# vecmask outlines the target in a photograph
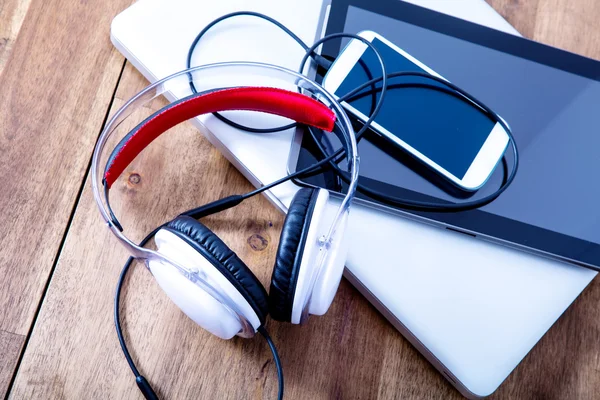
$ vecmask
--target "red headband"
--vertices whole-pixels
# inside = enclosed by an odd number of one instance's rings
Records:
[[[108,162],[104,177],[104,183],[109,188],[139,153],[154,140],[163,133],[176,125],[189,119],[203,114],[231,110],[243,110],[258,111],[287,117],[303,124],[309,125],[328,131],[333,130],[336,117],[332,110],[316,100],[300,93],[276,88],[260,87],[240,87],[238,88],[224,89],[192,96],[171,104],[151,116],[131,131],[117,147]]]

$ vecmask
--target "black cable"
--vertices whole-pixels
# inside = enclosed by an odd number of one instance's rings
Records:
[[[240,11],[227,14],[221,17],[216,19],[206,26],[195,38],[188,51],[186,66],[187,70],[191,68],[192,56],[197,45],[203,36],[215,25],[227,19],[238,16],[253,16],[268,21],[281,29],[299,44],[304,50],[308,50],[308,45],[303,42],[299,37],[283,24],[276,20],[266,15],[257,12],[247,11]],[[235,128],[253,133],[273,133],[282,131],[295,127],[296,123],[291,123],[284,126],[269,128],[253,128],[239,124],[231,120],[216,111],[213,115],[223,122]],[[198,93],[197,89],[192,77],[191,73],[187,73],[190,79],[189,85],[194,94]],[[320,56],[322,60],[328,61]]]
[[[314,57],[316,48],[328,41],[340,38],[349,38],[361,41],[371,48],[377,57],[382,69],[382,77],[371,79],[340,98],[340,102],[349,100],[370,85],[381,92],[379,99],[368,118],[363,124],[362,128],[355,134],[358,142],[371,126],[382,107],[388,84],[388,79],[403,76],[416,76],[435,81],[453,90],[454,92],[430,84],[413,84],[444,91],[451,95],[459,94],[458,98],[480,108],[487,113],[488,117],[502,126],[509,136],[514,155],[513,166],[508,178],[504,177],[503,183],[497,191],[490,195],[474,201],[455,203],[436,203],[415,201],[393,197],[359,183],[358,190],[375,199],[391,205],[413,211],[458,212],[478,208],[490,203],[503,193],[512,182],[518,169],[518,152],[512,132],[500,117],[488,107],[460,88],[441,78],[426,73],[405,71],[396,72],[388,74],[383,59],[378,51],[371,42],[355,34],[339,33],[328,35],[319,40],[309,47],[297,36],[281,23],[263,14],[252,12],[243,11],[228,14],[214,21],[206,27],[197,35],[188,52],[187,65],[190,69],[192,55],[200,39],[205,35],[208,30],[218,23],[226,19],[242,15],[254,16],[269,21],[287,33],[306,50],[300,64],[299,71],[303,70],[308,58]],[[347,178],[337,165],[338,157],[344,154],[343,148],[339,150],[316,164],[243,195],[244,199],[260,193],[291,179],[296,179],[316,170],[325,164],[329,164],[340,178],[348,182]],[[222,121],[238,129],[256,133],[270,133],[292,128],[295,123],[275,128],[258,129],[238,124],[220,115]],[[193,92],[197,93],[194,82],[190,78],[190,86]],[[375,85],[381,81],[381,89],[377,89]],[[309,128],[314,139],[314,131]],[[322,152],[322,145],[317,143]]]
[[[369,47],[373,51],[377,58],[381,68],[382,76],[373,81],[373,85],[381,80],[382,84],[379,100],[361,129],[355,133],[357,142],[369,128],[377,116],[384,102],[387,91],[389,75],[382,56],[375,46],[370,42],[364,38],[355,34],[343,33],[334,33],[324,37],[315,42],[306,52],[301,61],[299,71],[302,71],[308,59],[315,49],[324,43],[339,38],[349,38],[361,41]],[[339,151],[343,151],[342,147]]]
[[[492,194],[475,200],[457,203],[451,203],[416,201],[395,197],[368,187],[358,182],[357,190],[383,203],[412,211],[439,212],[454,212],[470,210],[479,208],[492,202],[509,187],[517,173],[519,161],[518,151],[512,131],[500,117],[488,107],[465,91],[441,78],[426,73],[416,72],[395,72],[388,75],[389,79],[402,76],[416,76],[433,80],[448,87],[449,89],[424,83],[405,83],[390,85],[399,87],[421,86],[440,91],[458,98],[475,107],[481,108],[491,120],[501,125],[508,134],[513,152],[513,159],[512,168],[508,177],[504,176],[501,186]],[[381,78],[376,78],[366,82],[340,98],[340,101],[350,101],[356,97],[365,96],[370,92],[360,92],[364,89],[378,82]],[[334,169],[341,179],[348,183],[349,179],[335,162],[329,162],[329,166]],[[326,151],[319,142],[313,130],[309,129],[313,140],[321,153],[327,155]],[[505,156],[502,163],[506,163]],[[359,135],[356,140],[361,140]]]
[[[486,113],[488,117],[502,126],[508,134],[513,152],[513,167],[508,177],[504,175],[503,182],[497,191],[492,194],[476,200],[457,203],[416,201],[394,197],[358,182],[357,190],[370,197],[386,204],[412,211],[443,212],[454,212],[470,210],[481,207],[491,202],[501,195],[512,182],[517,172],[519,163],[518,152],[514,138],[510,129],[500,117],[488,107],[460,88],[441,78],[425,73],[417,72],[401,71],[388,74],[382,57],[372,43],[357,35],[345,33],[337,33],[325,36],[309,47],[287,27],[270,17],[256,12],[242,11],[228,14],[213,21],[196,36],[188,52],[187,67],[191,68],[191,59],[194,51],[201,38],[215,25],[223,20],[242,15],[248,15],[263,19],[277,26],[289,35],[306,51],[300,63],[299,71],[301,74],[309,57],[317,57],[316,48],[328,41],[340,38],[349,38],[362,41],[374,51],[382,68],[383,73],[381,77],[371,79],[338,99],[341,102],[349,100],[354,96],[359,95],[368,86],[373,87],[372,94],[379,90],[381,94],[374,108],[356,135],[357,142],[361,140],[363,136],[370,127],[381,109],[388,85],[387,79],[402,76],[417,76],[443,84],[446,90],[437,86],[426,84],[414,84],[434,89],[441,90],[466,102]],[[350,180],[337,164],[344,154],[343,148],[339,150],[318,163],[247,194],[245,198],[258,194],[290,179],[295,179],[314,172],[323,165],[322,161],[327,160],[326,164],[333,169],[338,177],[346,182]],[[214,114],[222,121],[235,128],[254,133],[270,133],[288,129],[296,125],[295,123],[280,127],[261,129],[244,126],[219,115]],[[317,140],[313,129],[309,127],[310,133],[321,152],[326,155],[321,143]],[[326,68],[332,64],[327,60],[328,65],[324,65],[322,56],[314,61],[321,66]],[[190,86],[193,92],[197,93],[195,86],[190,73]],[[381,80],[381,89],[375,87]],[[507,162],[504,155],[503,163]]]
[[[114,301],[114,321],[118,339],[124,355],[136,379],[136,383],[146,400],[158,400],[158,397],[145,377],[141,375],[134,362],[129,352],[123,336],[120,318],[120,296],[123,284],[127,273],[135,258],[130,256],[126,262],[121,272],[117,283]],[[140,246],[145,246],[152,237],[166,224],[162,224],[150,233],[140,242]]]
[[[284,389],[284,381],[283,370],[279,356],[276,347],[273,342],[270,336],[264,326],[260,326],[257,330],[260,334],[261,333],[267,342],[272,353],[276,368],[278,377],[278,387],[279,385],[278,394],[278,400],[283,399]]]
[[[125,341],[122,330],[120,314],[120,300],[122,288],[127,274],[135,258],[130,256],[124,265],[118,279],[114,299],[114,322],[120,346],[129,366],[135,377],[137,386],[147,400],[158,400],[158,397],[145,377],[141,375],[132,358]],[[284,385],[284,381],[282,365],[276,348],[270,336],[264,327],[260,326],[257,330],[265,339],[272,353],[277,371],[278,379],[278,400],[283,399]],[[139,246],[143,248],[160,229],[168,224],[164,223],[153,230],[140,242]],[[180,214],[182,215],[193,216],[196,209],[192,209]]]
[[[516,175],[519,163],[519,157],[515,139],[510,129],[502,119],[494,111],[465,91],[442,78],[421,72],[395,72],[388,75],[389,79],[402,76],[416,76],[432,80],[448,87],[469,104],[482,109],[491,120],[501,125],[508,135],[513,152],[513,160],[511,172],[498,189],[494,193],[476,200],[457,203],[449,203],[416,201],[395,197],[358,183],[357,190],[377,200],[389,205],[412,211],[439,212],[455,212],[475,209],[491,203],[509,187]],[[344,101],[358,95],[364,89],[382,80],[381,78],[375,78],[364,83],[339,99]],[[345,182],[350,181],[335,163],[329,163]],[[311,130],[315,143],[321,152],[326,154],[323,148]],[[441,87],[431,86],[437,90],[444,91]],[[339,148],[338,152],[344,150]],[[427,85],[422,83],[419,85]]]
[[[383,105],[387,88],[387,72],[384,61],[380,53],[371,42],[355,34],[337,33],[326,36],[319,40],[309,47],[302,42],[296,35],[291,36],[306,50],[300,64],[299,71],[301,73],[308,59],[312,54],[316,54],[315,49],[325,42],[331,40],[344,37],[354,39],[361,41],[369,47],[375,54],[381,67],[382,73],[382,90],[378,101],[371,114],[362,129],[355,134],[358,139],[364,134],[376,117]],[[298,178],[302,176],[313,172],[326,164],[331,162],[341,155],[345,155],[341,147],[337,152],[317,163],[255,190],[244,195],[244,199],[251,197],[289,180]],[[226,15],[214,21],[201,31],[192,44],[188,52],[187,67],[191,68],[191,57],[196,46],[201,37],[213,26],[217,23],[225,19],[240,15],[252,15],[266,20],[273,23],[288,33],[289,29],[279,22],[263,14],[251,12],[239,12]],[[295,123],[283,127],[271,128],[267,130],[252,128],[238,124],[223,117],[221,120],[233,127],[253,133],[269,133],[288,129],[296,125]],[[190,86],[193,92],[197,94],[197,90],[190,74]]]
[[[127,273],[135,258],[130,256],[127,260],[120,274],[117,284],[116,291],[114,299],[114,320],[118,338],[121,348],[128,363],[131,370],[136,378],[141,375],[134,362],[131,357],[126,344],[123,336],[122,329],[120,321],[120,295],[124,280]]]
[[[240,11],[227,14],[214,20],[209,24],[196,36],[189,49],[186,61],[186,68],[190,69],[193,54],[201,38],[213,27],[217,24],[227,19],[238,16],[251,16],[259,18],[269,22],[281,29],[293,39],[306,51],[300,64],[299,73],[302,73],[308,58],[312,57],[316,64],[328,70],[333,63],[322,56],[315,51],[318,46],[327,41],[337,38],[345,37],[360,40],[372,49],[377,57],[380,64],[382,66],[383,88],[378,105],[383,103],[383,98],[385,97],[386,77],[386,71],[384,62],[382,57],[378,51],[371,42],[355,34],[339,33],[325,36],[310,47],[288,28],[280,22],[264,14],[250,11]],[[283,131],[297,126],[295,122],[282,126],[271,128],[255,128],[236,123],[216,111],[213,115],[223,122],[237,129],[243,130],[252,133],[273,133]],[[194,94],[198,93],[192,74],[188,73],[190,88]],[[375,110],[371,114],[374,120],[380,107],[375,106]]]
[[[375,54],[380,64],[382,72],[380,79],[382,82],[382,87],[379,99],[371,114],[361,129],[355,135],[358,139],[364,134],[376,117],[383,105],[387,89],[387,82],[388,76],[384,61],[381,55],[374,45],[365,39],[357,35],[342,33],[337,33],[326,36],[314,43],[311,47],[307,48],[300,65],[299,71],[302,71],[308,59],[317,47],[326,41],[344,37],[356,39],[361,41],[371,48]],[[267,185],[261,187],[242,196],[246,199],[260,193],[289,180],[298,178],[306,174],[311,173],[334,160],[339,156],[345,157],[344,149],[340,148],[337,152],[314,164],[301,170],[286,176]],[[240,129],[247,130],[245,126],[240,126]],[[193,47],[198,42],[194,42]],[[190,50],[192,52],[193,46]]]
[[[376,89],[375,85],[381,81],[381,96],[374,111],[356,134],[356,140],[359,141],[371,125],[379,111],[382,104],[382,99],[388,86],[388,79],[404,76],[412,76],[432,80],[449,88],[458,94],[456,97],[484,111],[491,120],[501,125],[508,134],[513,153],[513,167],[508,177],[500,187],[492,194],[476,200],[457,203],[449,203],[417,201],[399,198],[368,187],[359,182],[356,189],[373,198],[386,204],[412,211],[445,212],[454,212],[470,210],[481,207],[493,201],[504,192],[513,181],[518,169],[519,160],[517,146],[511,130],[501,118],[491,109],[464,90],[442,78],[423,72],[401,71],[387,74],[382,59],[379,59],[383,72],[381,77],[370,79],[338,99],[340,103],[348,100],[370,86]],[[337,33],[324,37],[313,44],[306,52],[301,62],[301,70],[312,52],[323,43],[338,38],[344,37],[357,38],[366,43],[370,43],[360,36],[342,33]],[[344,181],[349,182],[348,178],[334,161],[328,163]],[[316,138],[313,130],[309,127],[315,143],[321,152],[326,153],[321,144]],[[341,155],[344,149],[340,148],[334,155]],[[379,56],[377,50],[371,45],[372,50]],[[445,91],[441,88],[432,85],[430,87]]]

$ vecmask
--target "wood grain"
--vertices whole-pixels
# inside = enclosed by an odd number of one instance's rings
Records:
[[[2,156],[0,163],[0,202],[6,206],[0,216],[0,281],[8,283],[8,287],[0,293],[0,330],[26,335],[56,254],[100,128],[122,67],[122,59],[110,44],[108,30],[112,15],[129,3],[125,1],[111,2],[110,6],[54,1],[33,1],[4,72],[0,77],[0,142]],[[88,24],[99,27],[90,30]]]
[[[499,13],[518,31],[524,36],[528,38],[533,38],[537,21],[537,11],[540,0],[485,0]]]
[[[600,43],[598,39],[600,31],[598,20],[600,13],[600,1],[594,0],[579,0],[575,1],[555,0],[485,0],[492,6],[525,37],[556,47],[595,59],[600,59]]]
[[[115,281],[126,255],[99,219],[99,215],[87,183],[44,305],[24,359],[11,396],[15,398],[74,396],[87,392],[91,397],[137,398],[137,390],[119,352],[111,320],[112,302]],[[245,390],[261,391],[266,379],[270,381],[275,377],[268,368],[264,371],[260,369],[270,359],[268,350],[261,342],[239,340],[224,342],[203,332],[177,310],[161,292],[146,270],[137,266],[131,275],[125,301],[126,326],[129,338],[147,337],[144,341],[134,340],[133,353],[142,360],[143,368],[149,376],[165,376],[164,384],[157,384],[157,389],[173,398],[188,398],[201,392],[209,398],[221,398],[220,391],[232,398],[238,389],[224,380],[219,386],[220,375],[198,373],[207,368],[227,368],[229,375],[238,377]],[[139,237],[159,223],[175,216],[177,212],[225,195],[250,189],[249,185],[229,163],[192,127],[184,126],[158,140],[144,152],[113,187],[112,203],[133,236]],[[206,222],[249,263],[265,264],[265,268],[255,270],[262,282],[268,281],[266,264],[273,263],[272,247],[276,245],[282,217],[260,196],[230,212],[222,213]],[[115,108],[145,83],[143,78],[128,65],[115,104]],[[47,374],[36,367],[45,355],[58,353],[70,349],[74,358],[67,364],[59,357],[47,358]],[[246,241],[255,233],[267,241],[267,250],[254,250]],[[92,376],[101,372],[104,379],[89,382],[76,376]],[[37,386],[28,383],[32,376],[37,376]],[[62,344],[48,339],[54,337],[63,337]],[[68,335],[68,332],[81,332],[81,335]],[[183,380],[190,385],[178,385]]]
[[[533,40],[542,40],[549,45],[569,50],[576,48],[575,52],[585,56],[598,59],[600,55],[600,44],[598,40],[598,17],[600,13],[600,2],[593,0],[581,0],[574,2],[562,4],[557,0],[548,0],[539,4],[538,9],[539,21],[536,25]]]
[[[0,331],[0,393],[5,393],[9,385],[9,383],[13,375],[16,364],[23,344],[25,340],[24,336],[2,331]]]
[[[108,30],[112,16],[128,4],[130,0],[114,1],[108,4],[46,0],[16,2],[9,0],[1,3],[0,30],[7,40],[0,50],[0,59],[4,65],[0,78],[0,192],[0,202],[3,206],[0,221],[0,330],[19,335],[28,334],[63,237],[90,158],[92,148],[104,118],[123,64],[122,58],[110,44]],[[17,362],[14,353],[10,358],[2,358],[2,369]]]
[[[86,182],[52,279],[10,393],[12,399],[47,398],[141,398],[117,342],[112,323],[112,299],[117,276],[127,255],[103,225]],[[338,399],[397,398],[459,399],[459,395],[353,287],[343,281],[330,312],[324,317],[312,318],[307,326],[299,327],[269,321],[268,327],[279,348],[286,375],[286,399]],[[126,285],[124,302],[125,330],[134,357],[162,397],[179,399],[206,398],[276,398],[276,377],[270,354],[262,339],[221,341],[198,328],[170,302],[140,264],[134,268]],[[248,183],[195,129],[184,125],[151,145],[132,165],[114,186],[113,204],[134,238],[141,238],[145,232],[184,209],[230,194],[251,189]],[[597,399],[600,371],[600,285],[596,279],[518,367],[492,398]],[[519,30],[531,38],[600,59],[600,26],[588,23],[600,17],[598,2],[591,0],[572,2],[565,0],[488,0]],[[283,218],[261,196],[204,221],[249,264],[263,284],[268,285]],[[120,81],[112,111],[147,83],[128,63]],[[104,96],[97,96],[94,105],[99,109],[110,105]],[[54,135],[66,126],[55,123],[48,128]],[[94,70],[105,75],[112,68],[98,65]],[[32,304],[40,298],[36,291],[27,296]],[[3,322],[21,318],[19,313],[11,313]],[[83,151],[89,158],[93,139]],[[56,167],[47,156],[39,161]],[[56,176],[50,181],[64,184]],[[145,113],[160,106],[154,103]],[[12,57],[4,74],[11,69]],[[114,11],[115,3],[105,6]],[[28,16],[35,11],[33,2]],[[23,279],[11,274],[10,279]]]
[[[30,4],[31,0],[3,0],[0,4],[0,74],[1,74],[7,61],[13,47],[14,42],[20,30],[23,21]]]

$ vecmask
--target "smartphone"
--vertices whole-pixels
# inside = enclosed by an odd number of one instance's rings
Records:
[[[493,121],[476,105],[440,91],[417,86],[422,83],[443,87],[441,83],[419,77],[398,77],[390,79],[384,103],[372,126],[372,130],[384,138],[385,142],[399,147],[458,188],[468,192],[474,192],[485,184],[502,158],[509,141],[508,134],[500,124]],[[345,47],[324,77],[323,86],[338,98],[372,78],[381,76],[381,67],[375,54],[366,44],[354,38]],[[388,72],[403,71],[425,72],[443,79],[440,75],[374,31],[363,31],[358,34],[374,45],[384,60]],[[360,98],[342,102],[343,107],[351,114],[364,122],[374,107],[380,91],[368,93],[368,88]],[[398,87],[398,84],[414,84],[407,87]]]

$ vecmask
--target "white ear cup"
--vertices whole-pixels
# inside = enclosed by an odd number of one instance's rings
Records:
[[[317,189],[319,190],[313,211],[310,225],[306,237],[297,279],[293,302],[291,318],[291,323],[298,324],[301,322],[302,312],[311,290],[311,281],[316,273],[318,267],[317,263],[320,251],[319,246],[319,237],[326,235],[331,224],[331,218],[325,217],[328,210],[329,192],[324,189]]]
[[[152,260],[148,262],[150,270],[160,286],[176,305],[197,324],[220,338],[229,339],[242,331],[242,324],[227,308],[212,296],[177,270],[173,265],[156,260]],[[206,259],[182,239],[167,230],[161,229],[155,236],[157,251],[172,260],[189,269],[196,269],[201,277],[217,292],[223,294],[223,299],[231,299],[233,307],[245,317],[255,330],[260,326],[260,320],[250,305],[234,286]]]
[[[346,234],[348,215],[344,214],[335,235],[332,239],[330,246],[325,257],[325,261],[319,277],[314,287],[310,304],[309,313],[315,315],[324,315],[332,303],[339,286],[342,277],[349,248],[349,241]]]
[[[223,339],[229,339],[236,335],[242,328],[241,323],[217,301],[185,277],[174,267],[168,264],[155,260],[150,260],[148,263],[151,271],[156,280],[166,294],[186,315],[203,328],[215,335]]]

